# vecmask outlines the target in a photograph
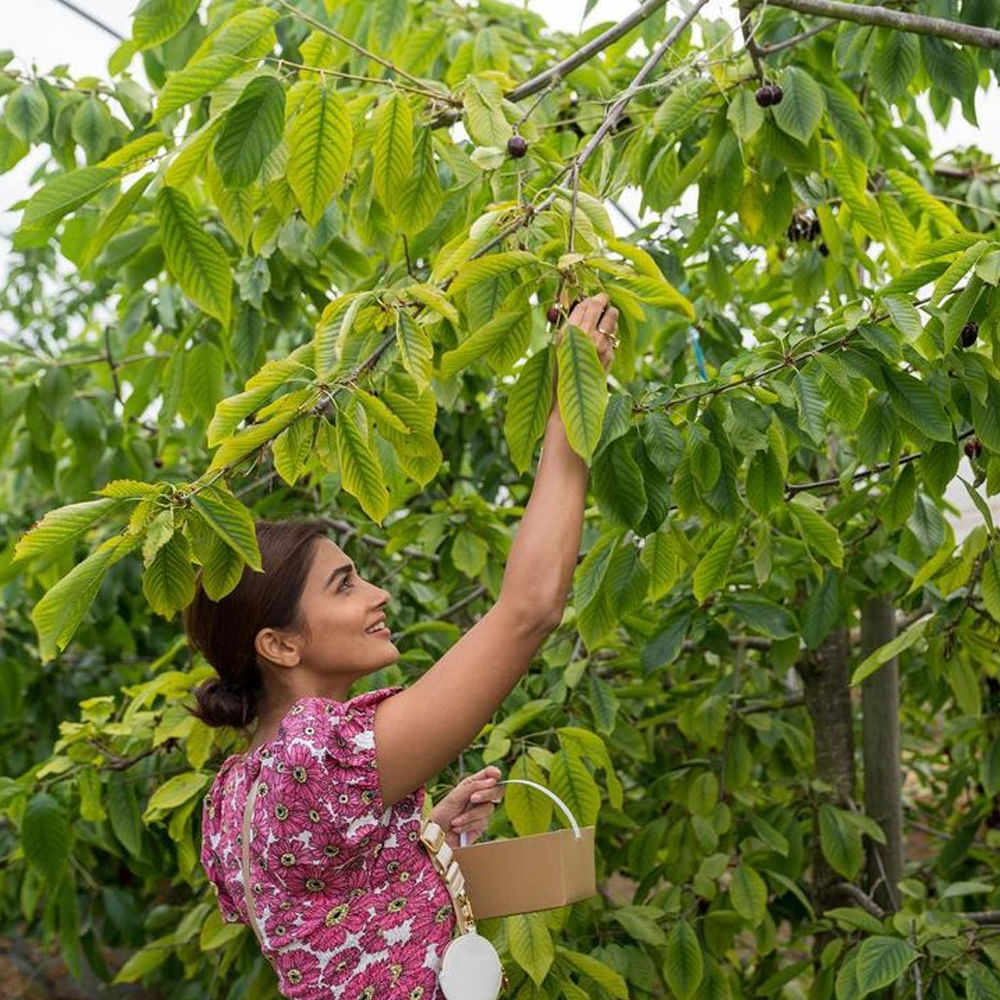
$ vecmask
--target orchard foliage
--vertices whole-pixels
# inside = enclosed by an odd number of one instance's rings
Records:
[[[211,669],[187,649],[177,617],[201,579],[217,598],[258,562],[253,516],[322,515],[364,573],[389,586],[404,660],[373,683],[404,681],[434,661],[496,593],[553,393],[575,449],[591,464],[592,499],[570,612],[465,763],[493,762],[552,787],[598,835],[600,896],[570,909],[494,922],[517,999],[788,996],[852,1000],[896,984],[896,996],[997,997],[1000,809],[1000,537],[980,493],[1000,493],[1000,177],[972,151],[942,165],[932,156],[923,110],[976,120],[976,96],[998,70],[999,9],[985,0],[917,0],[904,10],[975,26],[983,47],[839,19],[820,32],[791,9],[747,10],[746,34],[690,5],[645,3],[636,24],[573,65],[564,64],[588,39],[550,33],[536,14],[497,2],[142,0],[105,80],[26,70],[8,54],[1,74],[0,170],[41,149],[0,301],[5,336],[0,403],[4,629],[0,636],[0,745],[8,778],[0,779],[0,915],[7,930],[58,943],[71,969],[168,990],[171,997],[275,997],[273,978],[245,928],[223,924],[197,862],[199,797],[240,734],[209,730],[187,713],[191,690]],[[906,877],[881,907],[863,861],[887,833],[860,808],[851,741],[831,766],[824,701],[811,692],[838,648],[855,685],[901,656],[905,827],[911,838]],[[600,289],[621,309],[621,344],[608,380],[588,339],[545,314]],[[903,631],[863,657],[858,648],[859,609],[873,596],[893,602]],[[944,499],[965,452],[982,524],[957,541]],[[495,823],[496,834],[547,829],[551,808],[514,785]],[[620,206],[638,192],[642,225]],[[912,834],[942,838],[922,853]]]

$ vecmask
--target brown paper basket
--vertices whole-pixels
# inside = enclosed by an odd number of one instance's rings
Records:
[[[522,784],[546,794],[557,804],[569,821],[571,828],[506,840],[492,841],[454,849],[453,854],[462,872],[473,914],[477,919],[546,910],[588,898],[596,893],[595,871],[594,826],[581,828],[565,803],[547,788],[524,779],[510,779],[500,784]]]

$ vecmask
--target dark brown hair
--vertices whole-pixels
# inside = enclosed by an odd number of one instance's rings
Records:
[[[327,536],[323,523],[318,521],[257,522],[256,531],[263,571],[258,572],[246,567],[236,588],[217,602],[210,599],[199,584],[194,599],[185,612],[185,625],[191,645],[201,652],[218,673],[195,690],[196,705],[192,714],[210,726],[246,727],[257,717],[262,687],[262,676],[254,644],[257,633],[264,628],[293,628],[299,625],[299,603],[312,562],[314,541]]]

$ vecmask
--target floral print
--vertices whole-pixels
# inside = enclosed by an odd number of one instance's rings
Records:
[[[316,697],[299,699],[282,722],[276,737],[250,753],[226,759],[204,802],[202,863],[216,891],[224,919],[247,923],[241,866],[243,811],[251,781],[258,785],[250,850],[251,886],[264,954],[277,971],[281,993],[292,1000],[440,1000],[436,977],[442,955],[455,927],[449,894],[419,843],[423,789],[387,809],[381,801],[376,767],[373,724],[375,706],[397,689],[369,692],[343,703]]]

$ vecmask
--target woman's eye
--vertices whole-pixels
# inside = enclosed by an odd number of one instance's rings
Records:
[[[351,574],[345,574],[345,576],[343,577],[340,589],[342,590],[346,589],[350,589],[353,584],[353,579]]]

